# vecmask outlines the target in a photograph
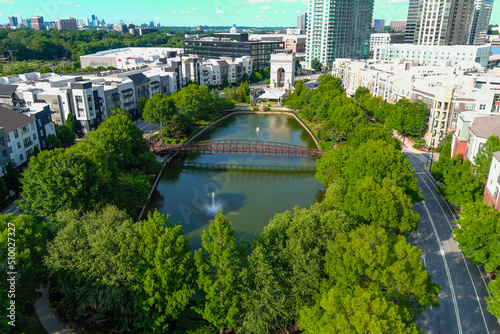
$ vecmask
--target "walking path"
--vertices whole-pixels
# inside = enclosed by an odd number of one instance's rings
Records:
[[[38,289],[42,293],[42,297],[37,300],[35,304],[37,314],[42,325],[49,334],[71,334],[58,320],[53,313],[49,303],[49,293],[48,288]]]

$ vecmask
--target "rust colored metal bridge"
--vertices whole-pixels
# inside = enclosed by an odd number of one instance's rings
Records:
[[[193,142],[185,144],[165,146],[154,146],[155,153],[160,154],[172,154],[178,152],[185,152],[206,154],[221,155],[252,156],[275,157],[319,158],[325,153],[318,149],[284,143],[253,140],[213,140],[207,141]]]

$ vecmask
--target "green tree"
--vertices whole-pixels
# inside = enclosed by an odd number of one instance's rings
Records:
[[[433,166],[431,171],[434,178],[440,182],[443,182],[443,174],[448,168],[452,168],[455,163],[451,156],[451,147],[453,136],[452,134],[448,134],[442,141],[440,145],[441,149],[440,155],[438,160]]]
[[[196,121],[208,119],[209,115],[213,111],[210,107],[211,100],[212,100],[208,86],[204,86],[202,87],[196,84],[191,84],[172,95],[176,105],[181,113],[191,120]]]
[[[417,230],[420,215],[412,210],[413,205],[409,196],[404,193],[404,190],[397,186],[394,180],[386,178],[380,182],[375,182],[372,177],[365,177],[349,186],[342,208],[347,214],[362,223],[379,226],[389,231],[395,231],[408,236],[410,232]]]
[[[459,247],[466,257],[473,261],[477,265],[483,265],[488,272],[496,272],[500,267],[500,255],[498,251],[498,245],[500,241],[500,212],[496,211],[490,206],[482,202],[474,202],[464,204],[460,219],[458,221],[460,228],[454,229],[455,236],[454,239],[459,243]]]
[[[421,190],[418,186],[415,176],[415,170],[408,160],[399,150],[395,149],[393,143],[388,143],[382,140],[370,140],[360,145],[345,163],[345,179],[352,183],[365,176],[371,176],[377,182],[381,182],[385,177],[394,180],[397,186],[402,188],[407,195],[411,197],[412,203],[421,200]]]
[[[363,123],[365,122],[359,124],[354,128],[353,132],[349,133],[347,140],[348,144],[353,147],[357,147],[363,143],[369,140],[376,140],[380,139],[384,140],[388,144],[392,143],[397,150],[401,150],[401,146],[400,142],[392,137],[390,133],[382,124],[376,123]]]
[[[406,133],[414,136],[418,136],[422,123],[427,121],[429,111],[426,105],[421,101],[416,101],[412,102],[405,98],[404,98],[397,101],[393,109],[388,109],[391,111],[385,118],[386,127],[390,129],[394,129],[401,133]]]
[[[165,129],[165,135],[169,137],[175,138],[179,138],[184,137],[190,134],[192,129],[189,120],[183,119],[183,117],[178,115],[174,115],[171,119],[166,128]]]
[[[134,218],[138,217],[141,207],[147,203],[151,185],[150,186],[149,178],[141,172],[137,170],[134,170],[130,172],[120,172],[111,187],[111,193],[109,197],[110,198],[109,202],[115,205],[120,209],[125,210],[127,214]]]
[[[21,179],[21,174],[14,161],[13,160],[9,160],[6,164],[4,173],[5,183],[8,189],[13,191],[18,194],[20,192],[21,188],[21,184],[20,177]]]
[[[55,303],[56,309],[69,319],[77,319],[91,311],[95,314],[91,321],[97,322],[101,319],[112,318],[116,325],[113,330],[119,332],[131,331],[134,319],[141,315],[134,305],[135,297],[132,291],[132,287],[135,281],[135,268],[137,267],[138,225],[131,220],[124,211],[120,211],[115,207],[109,206],[100,211],[81,213],[73,210],[58,212],[54,224],[61,228],[53,242],[48,244],[48,254],[44,261],[50,270],[52,277],[56,280],[55,293],[61,296],[61,300]]]
[[[47,139],[47,149],[63,148],[67,148],[75,144],[76,135],[73,131],[69,126],[65,124],[61,125],[55,124],[55,135],[49,135]]]
[[[479,177],[473,174],[473,169],[469,160],[465,160],[462,164],[461,155],[458,155],[451,159],[447,168],[443,170],[443,181],[439,188],[439,191],[444,198],[454,205],[462,205],[477,200],[482,197],[482,192],[483,188]]]
[[[148,99],[144,96],[139,99],[137,104],[138,112],[139,116],[142,116],[146,105],[148,101]]]
[[[68,116],[64,124],[65,125],[75,133],[78,133],[78,124],[77,124],[75,116],[72,114],[68,114]]]
[[[485,298],[487,302],[487,310],[496,317],[500,317],[500,282],[497,280],[493,280],[495,281],[491,281],[488,285],[489,290],[491,294],[491,297],[487,297]]]
[[[357,102],[359,102],[358,100],[362,97],[367,94],[370,94],[370,90],[367,88],[363,86],[359,86],[361,87],[358,87],[353,97]]]
[[[299,311],[304,307],[314,305],[314,298],[319,293],[322,280],[327,278],[322,270],[324,265],[327,246],[339,233],[347,232],[354,226],[354,222],[341,211],[330,211],[320,204],[315,204],[309,209],[298,208],[276,215],[265,229],[263,234],[257,237],[253,245],[251,253],[241,275],[242,282],[241,301],[243,317],[240,330],[245,333],[268,333],[272,330],[285,329],[296,321],[299,315]]]
[[[227,77],[224,77],[223,79],[222,88],[226,88],[229,87],[229,83]]]
[[[322,66],[322,63],[316,58],[314,58],[311,62],[311,68],[315,70],[320,70]]]
[[[500,151],[500,138],[495,135],[491,135],[481,149],[478,152],[474,158],[475,164],[474,162],[474,166],[477,170],[477,173],[480,178],[482,183],[486,183],[490,169],[493,156],[493,152]]]
[[[136,284],[134,288],[138,295],[137,306],[143,313],[142,317],[135,323],[136,327],[152,332],[160,333],[168,329],[168,321],[176,319],[179,315],[188,305],[189,299],[194,292],[193,285],[193,265],[191,255],[191,250],[188,239],[184,238],[182,227],[178,224],[172,224],[169,216],[165,217],[157,211],[148,214],[148,218],[139,225],[138,258],[138,266],[136,272]]]
[[[37,291],[40,286],[46,286],[48,279],[48,272],[43,262],[43,258],[46,253],[46,243],[51,237],[50,227],[45,224],[41,224],[35,221],[32,217],[24,215],[14,216],[9,214],[5,215],[0,215],[0,263],[2,263],[4,270],[0,270],[0,300],[9,302],[11,300],[15,301],[15,327],[8,326],[8,329],[1,333],[20,332],[27,332],[32,324],[32,319],[29,314],[33,308],[35,301],[42,295]],[[8,304],[0,316],[0,330],[7,321],[13,320],[5,317],[8,313],[7,308]],[[12,292],[6,293],[9,291],[12,277],[15,277],[15,297],[8,297]],[[9,248],[12,247],[12,240],[15,240],[15,255],[14,259],[9,256]],[[14,272],[18,275],[8,275],[8,272]]]
[[[270,79],[270,72],[268,68],[267,67],[264,67],[263,71],[262,69],[262,77],[265,79]]]
[[[3,178],[0,178],[0,205],[3,205],[5,201],[7,196],[9,195],[9,191],[7,187]]]
[[[327,333],[325,325],[332,325],[331,318],[339,320],[337,332],[343,333],[343,328],[354,326],[352,333],[366,333],[360,328],[362,320],[357,313],[347,313],[345,309],[346,305],[341,303],[326,304],[328,300],[332,301],[346,298],[358,304],[363,300],[370,303],[363,307],[368,313],[365,317],[365,324],[375,321],[371,326],[376,326],[377,322],[402,329],[406,327],[413,328],[413,324],[419,315],[430,306],[439,306],[439,301],[437,297],[440,287],[432,282],[420,259],[421,255],[420,251],[406,241],[404,237],[390,234],[380,227],[364,225],[348,233],[339,234],[330,246],[326,258],[325,271],[330,279],[324,281],[322,292],[319,296],[318,302],[315,306],[304,309],[299,320],[299,327],[303,328],[312,333],[316,329],[320,329],[319,333]],[[387,303],[381,303],[383,298]],[[374,304],[370,302],[378,299]],[[386,314],[387,309],[392,310]]]
[[[149,99],[145,105],[143,112],[143,116],[144,120],[150,123],[160,125],[160,124],[165,125],[172,117],[178,113],[177,106],[176,108],[175,102],[172,97],[160,94],[156,94],[150,99]]]
[[[359,106],[351,103],[350,104],[342,105],[333,109],[331,105],[329,112],[331,118],[335,132],[335,136],[337,141],[341,140],[346,139],[348,134],[353,131],[358,124],[366,122],[366,118]]]
[[[299,320],[299,328],[303,329],[305,333],[317,334],[342,333],[398,333],[417,334],[421,333],[414,323],[405,322],[399,306],[391,301],[386,299],[380,291],[374,291],[357,286],[345,291],[340,291],[332,288],[323,294],[318,306],[313,308],[306,308],[301,312],[301,316]]]
[[[236,242],[231,222],[223,217],[223,212],[219,210],[214,223],[210,224],[208,233],[204,229],[202,237],[202,243],[203,249],[200,249],[195,252],[195,263],[198,273],[197,283],[203,297],[202,305],[196,310],[208,321],[221,331],[219,333],[223,334],[226,328],[235,328],[238,317],[240,312],[238,308],[237,274],[239,270],[240,263],[237,251]]]
[[[53,151],[43,151],[37,156],[32,158],[21,179],[23,190],[21,194],[22,198],[18,203],[19,210],[40,217],[53,217],[58,210],[73,209],[83,212],[94,209],[100,202],[104,200],[109,188],[96,164],[84,155],[62,149],[57,149]]]

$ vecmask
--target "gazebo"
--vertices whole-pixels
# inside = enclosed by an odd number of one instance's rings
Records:
[[[274,100],[278,102],[279,104],[281,101],[281,100],[286,93],[286,92],[287,91],[276,88],[272,89],[267,91],[263,94],[258,97],[258,100],[268,99],[269,100]]]

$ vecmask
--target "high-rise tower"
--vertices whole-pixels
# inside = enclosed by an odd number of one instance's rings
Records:
[[[493,6],[493,0],[475,0],[469,36],[469,45],[483,45],[487,37],[487,33]]]
[[[307,16],[307,32],[306,61],[309,63],[316,58],[324,65],[330,65],[335,58],[364,58],[368,57],[369,40],[373,10],[373,0],[311,0],[308,7]]]
[[[410,43],[418,45],[464,45],[469,44],[469,38],[474,0],[410,0],[405,38],[405,43]]]

